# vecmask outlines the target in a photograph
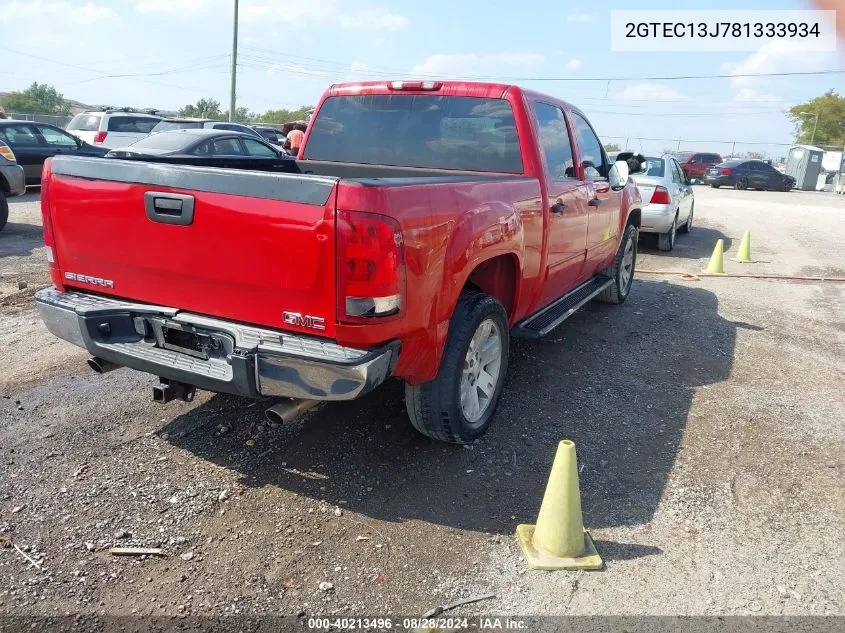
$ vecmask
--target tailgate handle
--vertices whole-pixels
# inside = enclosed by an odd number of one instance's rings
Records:
[[[155,222],[179,225],[190,225],[193,221],[195,201],[193,195],[176,194],[172,193],[148,191],[144,193],[145,199],[145,208],[148,218]]]

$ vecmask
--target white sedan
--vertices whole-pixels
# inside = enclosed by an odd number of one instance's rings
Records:
[[[656,233],[658,237],[658,248],[662,251],[669,251],[673,250],[677,233],[687,233],[692,229],[694,209],[694,193],[690,182],[685,176],[676,159],[670,155],[664,155],[660,157],[647,157],[647,168],[644,172],[631,175],[637,185],[644,203],[640,231],[647,233]]]

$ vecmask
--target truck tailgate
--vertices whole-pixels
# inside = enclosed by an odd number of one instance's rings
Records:
[[[337,178],[306,176],[101,159],[59,157],[52,160],[48,199],[57,264],[66,286],[207,315],[326,336],[334,336],[336,308],[334,208]],[[315,319],[282,318],[285,311]]]

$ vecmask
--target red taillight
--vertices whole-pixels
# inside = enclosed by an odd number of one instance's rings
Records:
[[[103,144],[107,136],[107,132],[105,131],[100,131],[96,133],[96,134],[93,141],[94,144]]]
[[[338,314],[339,320],[354,321],[376,317],[384,317],[397,314],[402,310],[405,290],[405,276],[402,234],[398,223],[392,218],[369,213],[349,211],[337,211],[337,258]]]
[[[47,248],[47,257],[52,279],[56,287],[60,290],[62,289],[62,283],[57,261],[52,226],[50,192],[52,177],[51,166],[52,158],[48,158],[45,162],[42,171],[40,196],[44,244]]]
[[[721,175],[731,175],[732,173],[731,169],[727,168],[722,168],[721,171]]]
[[[392,90],[405,91],[434,91],[439,90],[442,86],[442,82],[428,81],[393,81],[388,84],[388,87]]]
[[[654,191],[651,197],[649,204],[669,204],[670,200],[669,193],[667,188],[662,186],[657,186]]]

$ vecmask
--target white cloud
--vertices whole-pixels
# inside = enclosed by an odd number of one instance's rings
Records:
[[[135,6],[136,11],[143,13],[161,13],[173,15],[183,15],[198,12],[203,6],[205,0],[139,0]]]
[[[59,18],[63,21],[75,24],[88,24],[116,17],[114,11],[109,7],[99,5],[93,2],[79,3],[74,3],[63,1],[36,0],[27,2],[14,0],[0,9],[0,22],[20,22],[27,20],[50,18]]]
[[[722,73],[733,75],[757,75],[769,73],[796,72],[824,69],[830,67],[831,54],[827,52],[815,51],[799,51],[788,41],[773,41],[765,44],[756,51],[738,62],[730,62],[722,64],[721,69]],[[747,77],[734,76],[729,80],[735,86],[741,86],[758,85],[766,83],[771,80],[764,77]]]
[[[686,99],[685,97],[672,88],[664,84],[654,83],[641,83],[627,86],[622,92],[616,94],[614,98],[618,100],[637,100],[678,101]]]
[[[745,87],[740,89],[733,99],[734,101],[743,102],[777,102],[781,100],[777,97],[768,93],[762,92],[752,88]]]
[[[578,70],[582,68],[583,64],[579,59],[572,59],[567,62],[566,67],[569,70]]]
[[[599,14],[586,12],[574,8],[569,10],[566,20],[570,23],[584,24],[591,23],[595,23],[599,21]]]
[[[446,76],[493,75],[499,74],[503,68],[527,68],[541,65],[545,60],[543,55],[535,53],[513,52],[490,54],[438,54],[430,55],[423,63],[415,65],[412,71],[412,75],[442,75]]]
[[[340,16],[340,23],[345,28],[366,28],[383,30],[398,31],[407,28],[411,21],[405,16],[389,12],[383,9],[366,10],[362,13],[354,15]]]
[[[288,27],[300,29],[312,23],[335,23],[347,29],[364,29],[398,31],[408,27],[410,20],[405,16],[379,8],[353,12],[346,12],[336,0],[310,0],[306,2],[289,3],[276,0],[271,2],[265,0],[246,5],[240,12],[245,21],[275,22],[285,23]]]

